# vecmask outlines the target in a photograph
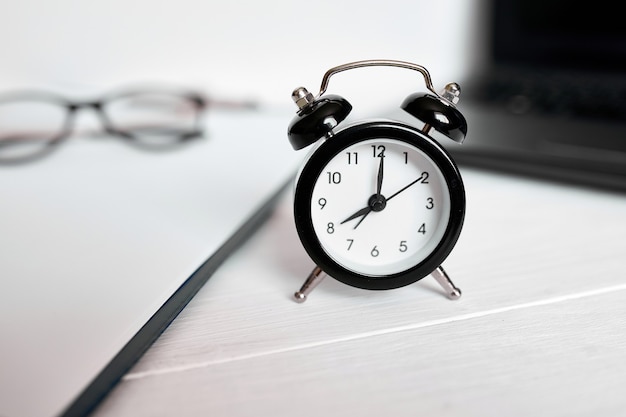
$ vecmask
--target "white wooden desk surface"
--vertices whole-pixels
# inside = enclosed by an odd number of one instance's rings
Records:
[[[458,244],[444,265],[464,294],[459,301],[449,301],[431,277],[394,291],[373,292],[351,288],[327,277],[303,305],[290,299],[313,266],[298,241],[291,215],[291,195],[285,195],[274,215],[253,238],[223,265],[162,336],[95,411],[94,416],[383,416],[626,416],[626,195],[571,187],[462,168],[468,199],[466,222]]]

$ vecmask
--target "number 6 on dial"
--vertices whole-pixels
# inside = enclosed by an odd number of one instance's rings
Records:
[[[460,290],[454,286],[441,266],[456,243],[463,224],[465,209],[465,193],[460,173],[448,153],[430,134],[433,130],[459,143],[463,141],[467,131],[465,119],[455,106],[461,89],[455,83],[448,84],[440,95],[434,91],[427,70],[422,66],[400,61],[359,61],[330,69],[324,76],[321,90],[316,99],[302,86],[295,90],[292,97],[300,109],[288,129],[289,140],[296,150],[318,143],[305,161],[296,181],[294,200],[295,223],[302,244],[316,266],[294,298],[301,303],[326,274],[348,285],[371,290],[393,289],[411,284],[428,275],[433,275],[453,300],[461,296]],[[353,107],[343,98],[336,95],[324,95],[330,77],[335,73],[364,66],[390,66],[410,69],[422,73],[429,93],[412,93],[400,107],[417,119],[418,127],[399,121],[385,119],[359,122],[346,126],[341,125]]]

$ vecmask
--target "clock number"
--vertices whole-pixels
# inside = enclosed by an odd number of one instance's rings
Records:
[[[373,157],[384,157],[384,154],[386,149],[384,145],[371,145],[373,152]],[[378,150],[378,154],[377,152]]]
[[[328,178],[328,183],[331,184],[337,184],[341,183],[341,173],[339,172],[329,172],[331,171],[327,172]]]
[[[330,222],[327,225],[327,233],[329,234],[333,234],[335,230],[334,227],[334,223]]]
[[[371,251],[371,255],[372,257],[376,257],[379,256],[379,249],[378,251],[377,246],[374,246],[372,250]]]
[[[425,223],[423,223],[418,230],[418,233],[426,234],[426,232]]]
[[[406,252],[408,249],[406,242],[404,240],[400,242],[399,252]]]
[[[356,152],[346,152],[346,153],[348,157],[348,163],[349,165],[356,164],[354,165],[358,164],[358,153]]]
[[[432,197],[428,197],[430,198],[427,198],[427,203],[425,207],[427,208],[425,209],[429,209],[429,210],[434,208],[434,201]]]
[[[408,164],[408,152],[403,152],[404,156],[404,161],[405,159],[404,163],[407,164]]]
[[[348,245],[347,250],[350,250],[353,244],[354,240],[355,239],[345,239],[349,242]]]
[[[320,198],[318,201],[319,207],[320,205],[320,210],[324,208],[327,203],[327,200],[324,198]]]
[[[418,181],[424,184],[428,184],[429,173],[427,172],[422,172],[420,178],[419,177]]]

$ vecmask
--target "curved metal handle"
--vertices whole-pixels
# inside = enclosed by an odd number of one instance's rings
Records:
[[[437,96],[440,96],[434,89],[430,75],[427,69],[420,65],[404,61],[388,60],[364,60],[345,64],[331,68],[324,74],[319,92],[317,97],[321,96],[327,89],[329,82],[331,76],[340,72],[357,68],[375,66],[385,66],[405,68],[417,71],[423,75],[427,89],[429,90]]]

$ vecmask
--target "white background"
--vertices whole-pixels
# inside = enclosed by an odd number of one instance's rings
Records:
[[[130,83],[163,81],[200,88],[217,97],[246,97],[269,103],[291,103],[290,94],[295,87],[302,85],[317,93],[323,73],[332,66],[355,60],[381,58],[418,62],[430,70],[436,89],[463,77],[479,52],[475,38],[477,10],[482,1],[426,0],[401,1],[327,0],[313,2],[278,0],[213,1],[187,0],[94,0],[88,1],[66,0],[0,0],[0,90],[33,87],[45,88],[68,94],[95,94]],[[352,100],[369,93],[362,106],[371,106],[372,91],[376,92],[376,103],[387,100],[399,103],[410,92],[407,87],[423,90],[423,82],[410,72],[393,69],[381,79],[366,70],[354,71],[350,77],[338,76],[330,88]],[[336,91],[332,87],[342,88],[339,77],[355,85]],[[397,85],[400,97],[390,91]]]

